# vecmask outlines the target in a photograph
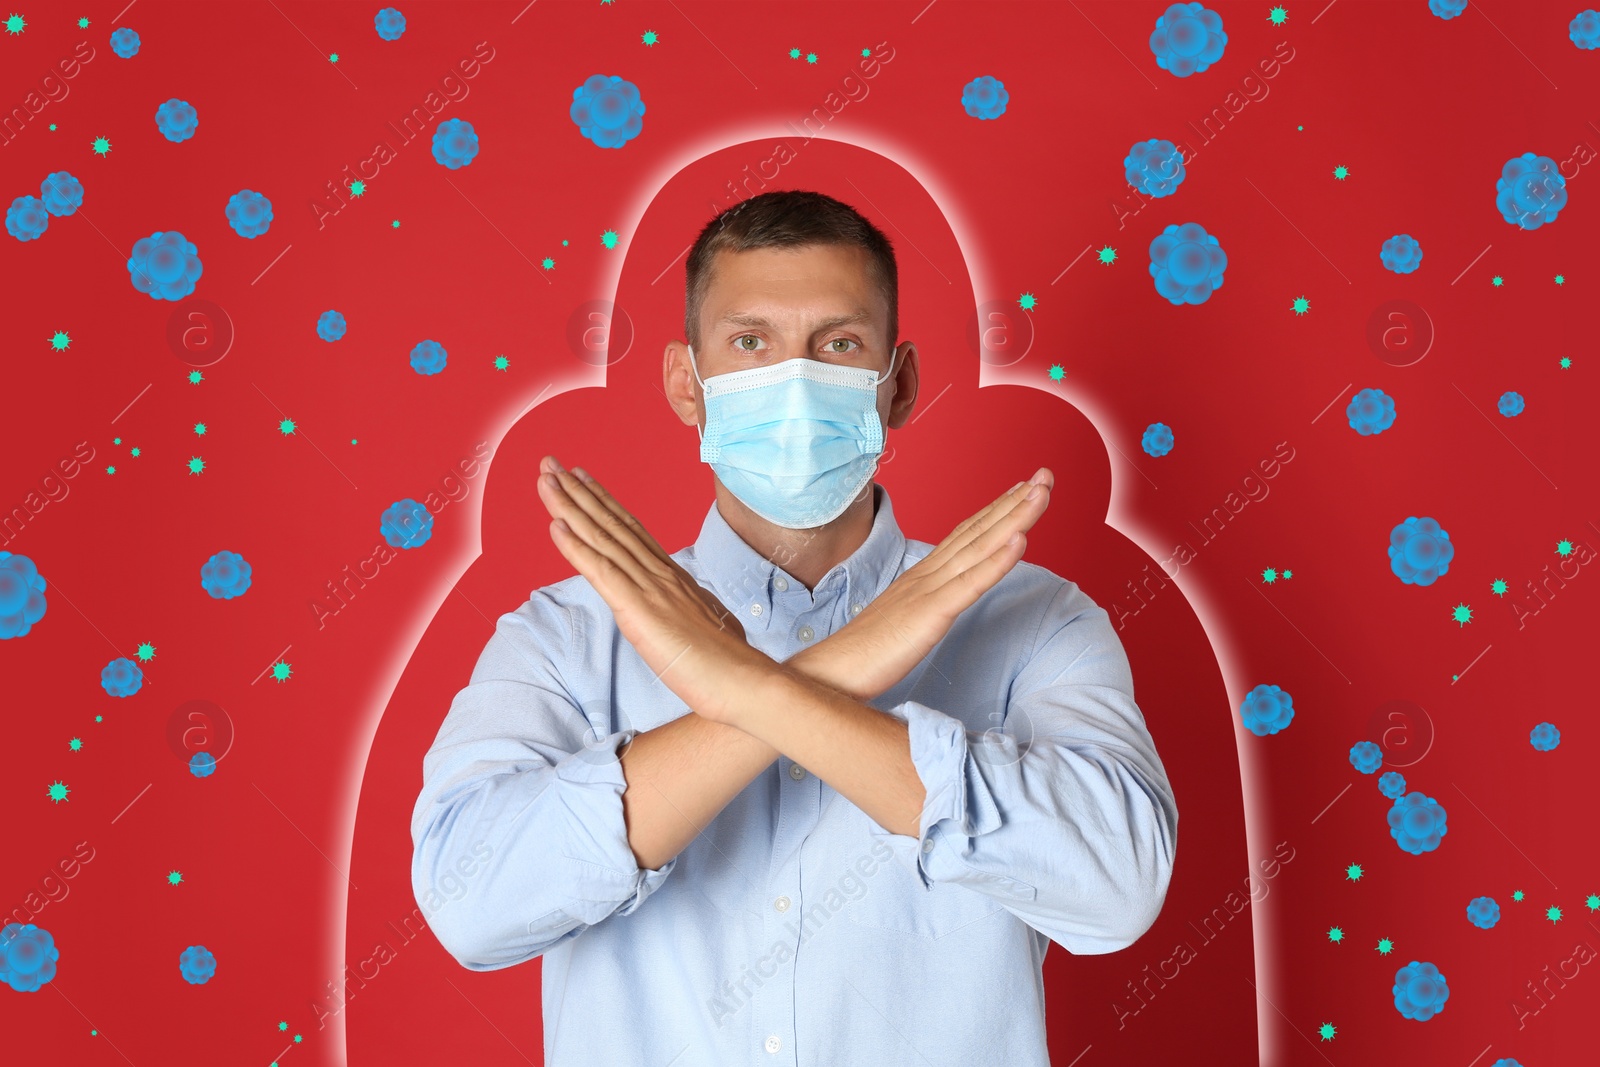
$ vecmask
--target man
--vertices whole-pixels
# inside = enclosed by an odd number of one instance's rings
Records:
[[[1080,955],[1127,948],[1155,921],[1170,881],[1178,820],[1170,785],[1134,699],[1128,661],[1105,612],[1072,583],[1021,559],[1025,532],[1045,511],[1053,478],[1046,468],[1003,495],[936,546],[902,536],[886,490],[872,481],[887,429],[906,424],[917,396],[917,348],[897,338],[897,267],[887,238],[851,208],[819,193],[779,190],[748,199],[706,225],[687,258],[686,338],[665,347],[664,390],[680,419],[697,427],[717,492],[695,544],[670,556],[592,476],[545,456],[539,487],[557,547],[580,574],[542,589],[501,620],[424,761],[424,785],[413,814],[413,887],[420,900],[460,863],[473,865],[468,901],[436,914],[433,932],[465,968],[492,971],[541,956],[547,1065],[1048,1065],[1041,965],[1051,940]]]

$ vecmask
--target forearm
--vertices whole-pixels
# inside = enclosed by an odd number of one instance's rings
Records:
[[[779,751],[735,727],[713,722],[691,711],[675,720],[636,735],[620,757],[627,788],[621,796],[629,843],[640,869],[656,869],[680,853],[744,787],[778,758]]]

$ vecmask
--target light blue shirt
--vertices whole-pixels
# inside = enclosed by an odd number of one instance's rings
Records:
[[[1104,954],[1128,947],[1152,925],[1165,898],[1175,855],[1177,812],[1170,784],[1135,700],[1127,658],[1105,612],[1072,582],[1021,561],[959,618],[932,654],[871,705],[908,722],[910,756],[927,792],[917,838],[887,831],[811,772],[783,756],[756,777],[680,854],[654,870],[639,868],[626,838],[618,744],[688,713],[621,636],[609,608],[581,575],[536,590],[517,610],[503,615],[423,761],[424,784],[412,817],[414,891],[440,942],[465,968],[486,972],[541,957],[545,1062],[552,1067],[670,1067],[902,1065],[1048,1067],[1041,964],[1051,940],[1075,954]],[[875,519],[868,539],[810,590],[743,542],[712,503],[696,542],[672,557],[740,617],[751,644],[779,662],[834,633],[936,546],[902,536],[886,490],[875,483]]]

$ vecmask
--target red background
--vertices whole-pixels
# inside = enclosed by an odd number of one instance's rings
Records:
[[[1303,5],[1215,5],[1230,39],[1220,62],[1184,80],[1159,70],[1146,43],[1162,4],[403,4],[408,30],[393,43],[373,32],[374,4],[177,5],[141,0],[129,10],[29,6],[25,33],[4,36],[3,107],[19,106],[85,40],[94,57],[0,149],[0,203],[67,169],[86,189],[82,208],[30,242],[0,241],[8,290],[1,507],[33,509],[0,547],[34,560],[50,610],[26,636],[0,643],[10,758],[0,788],[7,824],[0,906],[31,912],[61,951],[56,978],[33,994],[0,987],[8,1056],[78,1063],[541,1063],[537,965],[467,973],[426,932],[410,935],[409,822],[423,754],[499,615],[567,574],[530,481],[542,453],[592,469],[672,551],[692,541],[713,497],[696,439],[659,396],[661,347],[682,332],[682,252],[781,139],[795,156],[766,187],[820,188],[884,227],[900,253],[902,334],[923,353],[918,422],[891,434],[881,473],[907,536],[931,542],[1038,464],[1054,468],[1059,486],[1027,552],[1112,611],[1182,813],[1177,868],[1163,917],[1135,946],[1105,957],[1046,956],[1051,1048],[1055,1062],[1461,1063],[1572,1063],[1585,1047],[1600,981],[1570,956],[1600,939],[1584,897],[1600,890],[1592,848],[1592,700],[1579,684],[1595,645],[1597,582],[1587,565],[1528,594],[1564,538],[1587,560],[1600,540],[1593,439],[1578,423],[1594,403],[1592,162],[1600,56],[1567,40],[1574,5],[1497,4],[1442,21],[1418,3]],[[194,353],[168,344],[173,304],[135,292],[124,263],[136,239],[173,228],[196,244],[205,269],[193,296],[221,306],[236,333],[228,354],[189,382]],[[1175,307],[1154,292],[1147,247],[1166,225],[1194,221],[1229,255],[1225,283],[1204,305]],[[1352,770],[1350,745],[1382,740],[1390,766],[1449,812],[1438,850],[1412,857],[1391,840],[1375,778]],[[473,123],[481,154],[453,172],[391,129],[483,41],[493,53],[439,116]],[[647,107],[642,134],[619,150],[596,148],[567,117],[573,89],[597,72],[634,81]],[[1570,199],[1555,224],[1520,231],[1493,206],[1501,165],[1528,150],[1562,163]],[[373,556],[382,509],[407,496],[436,509],[433,536],[336,602],[325,587]],[[1457,552],[1447,574],[1427,588],[1403,584],[1387,566],[1388,531],[1411,514],[1439,519]],[[196,779],[167,739],[174,712],[191,699],[220,705],[235,737],[211,778]],[[1138,207],[1121,173],[1130,145],[1157,136],[1194,151],[1177,194]],[[1398,298],[1425,308],[1436,335],[1424,359],[1396,368],[1365,339],[1373,310]],[[1451,997],[1427,1023],[1400,1017],[1389,989],[1409,960],[1436,963]],[[1238,704],[1261,682],[1292,693],[1297,717],[1283,733],[1258,739],[1238,726]],[[222,548],[253,564],[250,592],[227,602],[205,595],[196,572]],[[1190,129],[1276,56],[1276,76],[1207,144]],[[1343,417],[1351,394],[1369,386],[1395,397],[1397,422],[1364,438]],[[272,199],[271,230],[249,241],[230,230],[222,208],[243,187]],[[134,697],[108,697],[98,672],[147,641],[157,650]],[[1007,306],[1005,358],[985,363],[966,339],[985,303]],[[1009,108],[992,122],[962,112],[961,86],[986,73],[1006,83]],[[151,118],[174,95],[197,107],[196,136],[170,144]],[[1208,940],[1196,927],[1254,874],[1258,902]],[[1377,250],[1394,233],[1418,237],[1423,266],[1404,277],[1382,269]],[[594,300],[620,306],[608,346],[568,342]],[[29,497],[81,441],[94,451],[60,500]],[[1128,585],[1167,565],[1182,542],[1194,556],[1141,610]],[[396,148],[360,198],[333,199],[380,139]],[[183,982],[176,957],[199,943],[219,961],[208,984]],[[442,374],[418,376],[405,357],[425,337],[450,352]],[[864,46],[892,56],[839,107]],[[1278,452],[1268,494],[1239,507],[1245,477]],[[1173,452],[1152,459],[1138,441],[1157,420],[1175,429]],[[1464,915],[1480,894],[1500,902],[1500,923],[1480,931]],[[1195,954],[1169,982],[1146,981],[1183,939]],[[350,332],[330,346],[314,330],[323,310],[341,310]],[[140,54],[124,61],[107,44],[118,24],[140,32]],[[1560,747],[1538,753],[1527,734],[1541,720],[1561,727]],[[93,850],[68,879],[48,878],[82,841]],[[817,107],[839,109],[809,143],[800,124]],[[1238,509],[1211,540],[1195,529],[1216,508]],[[1514,420],[1495,411],[1509,388],[1528,399]],[[1392,700],[1414,702],[1409,719],[1377,722]],[[345,984],[381,941],[393,954]]]

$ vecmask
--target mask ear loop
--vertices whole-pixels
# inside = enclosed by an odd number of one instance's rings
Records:
[[[697,383],[701,385],[702,391],[702,395],[704,395],[704,382],[699,375],[696,364],[692,345],[687,345],[691,365],[691,369]],[[698,420],[696,424],[697,433],[702,443],[704,439],[704,432]]]

